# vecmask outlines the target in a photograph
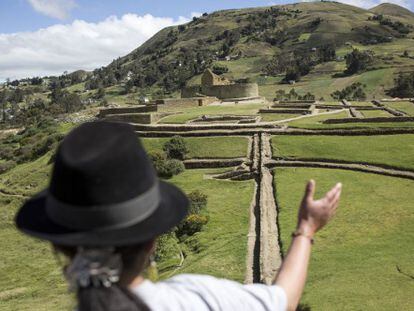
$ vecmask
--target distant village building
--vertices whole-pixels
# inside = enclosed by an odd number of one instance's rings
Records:
[[[144,105],[146,105],[150,103],[150,101],[148,97],[146,96],[141,95],[139,98],[139,104]]]

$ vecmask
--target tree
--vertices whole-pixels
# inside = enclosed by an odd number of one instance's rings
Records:
[[[101,99],[104,98],[105,94],[105,89],[101,87],[100,87],[97,92],[95,96],[97,99]]]
[[[285,90],[278,90],[276,91],[276,95],[275,99],[278,100],[284,100],[286,98],[286,94]]]
[[[200,214],[200,212],[206,208],[207,204],[207,195],[202,192],[198,190],[195,190],[187,195],[188,198],[190,202],[189,213],[190,214]]]
[[[345,56],[347,67],[345,71],[345,73],[350,75],[363,71],[367,69],[369,65],[371,65],[374,59],[374,53],[371,51],[362,51],[362,52],[355,48],[352,52]]]
[[[181,136],[174,136],[168,141],[164,144],[163,149],[166,153],[167,157],[173,159],[184,160],[184,159],[186,155],[189,151],[187,146],[184,140]]]
[[[298,95],[294,88],[292,88],[288,94],[288,96],[290,100],[294,100],[298,98]]]
[[[323,45],[323,46],[317,49],[318,58],[318,62],[328,62],[334,60],[335,60],[336,56],[335,46],[331,44],[326,44],[328,45]]]
[[[285,82],[292,81],[299,81],[301,77],[301,73],[298,67],[293,67],[287,70],[284,80]]]
[[[352,85],[346,87],[342,90],[338,90],[332,93],[331,97],[337,100],[343,100],[341,99],[352,100],[364,100],[366,99],[366,95],[364,89],[366,86],[358,82],[357,83],[350,84]]]
[[[388,91],[388,95],[395,97],[414,97],[414,72],[410,72],[412,73],[400,73],[395,80],[394,85],[394,87]]]
[[[214,65],[212,69],[212,72],[218,75],[222,75],[223,73],[227,73],[229,69],[228,68],[227,66],[223,65]]]

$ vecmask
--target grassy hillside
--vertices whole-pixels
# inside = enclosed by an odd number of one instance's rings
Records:
[[[275,55],[303,49],[311,54],[311,49],[328,44],[335,44],[337,56],[342,57],[356,48],[363,50],[372,50],[378,58],[375,68],[371,71],[343,78],[334,78],[333,75],[342,72],[345,67],[345,59],[340,59],[318,65],[294,87],[301,94],[311,91],[318,97],[328,98],[333,91],[343,88],[355,82],[366,84],[366,90],[370,98],[385,96],[385,90],[392,86],[396,72],[414,70],[414,59],[400,57],[405,50],[414,55],[413,32],[404,37],[391,27],[369,19],[378,14],[382,14],[394,21],[399,21],[410,26],[414,26],[414,14],[396,5],[382,5],[370,11],[340,3],[328,2],[317,2],[238,10],[227,10],[212,13],[195,20],[181,28],[172,28],[164,29],[135,51],[107,67],[119,66],[125,70],[129,70],[142,64],[151,64],[151,55],[161,55],[156,64],[166,64],[183,59],[183,67],[186,62],[185,57],[186,52],[197,54],[210,66],[225,65],[230,70],[224,75],[233,79],[248,77],[260,84],[260,94],[272,99],[276,89],[291,89],[292,86],[279,84],[281,77],[270,77],[263,74],[263,68]],[[239,55],[236,59],[228,61],[220,59],[224,43],[229,45],[228,55]],[[189,85],[199,83],[200,74],[194,72],[184,80]],[[166,48],[157,48],[164,45],[168,34],[176,33],[176,39]],[[370,44],[371,38],[389,37],[391,42]],[[278,14],[266,15],[269,9],[280,10]],[[256,27],[254,34],[249,34],[248,27]],[[321,22],[316,26],[311,25],[317,20]],[[241,36],[231,37],[236,31]],[[274,42],[268,39],[273,38]]]
[[[14,215],[25,199],[47,186],[50,174],[51,165],[49,164],[51,152],[34,161],[19,165],[0,176],[0,239],[2,243],[2,251],[0,257],[0,267],[6,272],[0,280],[0,310],[67,310],[73,307],[73,300],[67,291],[67,285],[61,274],[62,267],[53,255],[49,244],[26,236],[17,231],[14,224]],[[253,194],[254,180],[237,182],[204,178],[208,174],[220,172],[217,168],[208,170],[189,170],[169,180],[187,193],[197,190],[201,191],[208,196],[207,208],[209,221],[203,230],[192,237],[192,243],[177,245],[177,249],[172,251],[173,255],[159,263],[161,279],[182,272],[208,273],[221,277],[243,281],[245,272],[246,240],[250,204]],[[247,152],[247,138],[235,137],[231,141],[234,147],[227,150],[217,147],[216,156],[225,156],[231,150],[235,155],[244,156]],[[193,149],[212,144],[211,138],[201,138],[199,142],[189,137],[187,141],[192,152],[204,152]],[[159,150],[162,140],[154,139],[146,139],[144,143],[149,149]],[[185,259],[180,268],[174,266],[180,250],[185,252]],[[217,139],[216,144],[223,144],[224,140]]]
[[[414,13],[396,5],[383,4],[371,10],[367,10],[335,2],[305,2],[286,5],[219,11],[196,18],[187,24],[165,28],[129,54],[115,60],[107,66],[90,72],[80,71],[58,77],[48,77],[41,86],[31,86],[24,82],[19,87],[34,93],[18,102],[20,109],[38,98],[48,102],[51,90],[47,83],[60,85],[64,89],[79,96],[87,106],[111,103],[123,105],[137,102],[139,97],[145,95],[152,98],[169,97],[179,97],[181,88],[200,83],[200,78],[205,69],[218,65],[227,67],[228,71],[223,75],[231,79],[247,78],[259,84],[259,94],[273,100],[276,90],[290,91],[293,87],[300,96],[310,91],[317,98],[331,99],[331,93],[357,82],[362,83],[368,99],[387,97],[387,91],[393,87],[395,77],[401,72],[414,72]],[[300,52],[303,57],[313,58],[326,45],[334,46],[336,56],[324,61],[316,61],[294,86],[281,83],[286,72],[269,74],[265,69],[280,55],[289,55]],[[343,76],[346,65],[345,56],[354,49],[374,52],[375,62],[364,70],[352,75]],[[381,14],[382,21],[376,19]]]
[[[412,259],[414,231],[411,224],[414,219],[411,203],[414,199],[412,189],[413,181],[370,174],[336,170],[325,170],[306,168],[282,168],[276,170],[275,176],[276,186],[276,195],[280,210],[279,220],[284,253],[290,241],[290,234],[294,229],[297,209],[306,179],[314,178],[317,182],[316,198],[320,196],[338,181],[343,181],[344,187],[339,210],[333,222],[317,235],[311,259],[309,276],[302,302],[314,310],[409,310],[414,302],[412,293],[412,279],[399,271],[411,274],[414,268]]]

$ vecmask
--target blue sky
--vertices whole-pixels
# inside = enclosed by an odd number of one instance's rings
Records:
[[[211,12],[222,9],[265,6],[312,0],[156,0],[149,1],[145,0],[0,0],[0,82],[8,78],[13,79],[36,76],[55,75],[61,74],[65,71],[73,71],[79,69],[91,70],[106,65],[115,58],[125,55],[140,45],[164,27],[189,22],[192,17],[205,12]],[[395,3],[414,10],[414,0],[338,0],[338,1],[365,8],[369,8],[386,1]]]

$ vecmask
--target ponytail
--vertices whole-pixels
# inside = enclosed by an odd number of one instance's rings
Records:
[[[150,310],[146,304],[135,294],[128,289],[115,284],[110,287],[95,287],[79,288],[77,292],[78,308],[79,311],[110,311],[114,310],[121,311],[148,311]]]
[[[124,284],[119,282],[122,273],[133,277],[140,274],[145,267],[147,255],[143,244],[137,245],[115,248],[93,248],[73,247],[54,245],[55,251],[65,254],[71,261],[69,265],[65,267],[64,273],[70,287],[77,295],[78,311],[150,311],[149,307],[137,295],[127,288]]]

